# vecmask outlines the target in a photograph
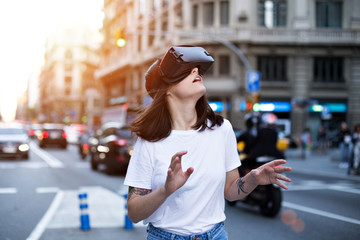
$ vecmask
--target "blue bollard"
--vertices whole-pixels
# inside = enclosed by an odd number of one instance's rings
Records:
[[[125,202],[125,222],[124,229],[129,230],[133,229],[133,224],[129,217],[128,216],[127,209],[127,205]],[[126,199],[127,201],[128,194],[124,194],[125,201]]]
[[[89,230],[91,229],[90,224],[90,220],[88,210],[87,198],[87,194],[85,193],[81,193],[78,195],[80,202],[80,213],[81,230]]]

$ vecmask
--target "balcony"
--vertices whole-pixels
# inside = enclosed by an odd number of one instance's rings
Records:
[[[184,32],[187,37],[195,36],[193,37],[211,40],[207,35],[211,36],[220,37],[227,40],[237,42],[260,44],[285,44],[289,45],[291,44],[320,45],[324,44],[325,45],[360,45],[360,30],[350,29],[297,29],[277,28],[273,29],[261,28],[248,29],[240,28],[211,28],[207,29],[202,29],[199,34],[199,30]]]

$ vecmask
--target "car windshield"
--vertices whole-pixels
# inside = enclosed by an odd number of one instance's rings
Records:
[[[130,129],[126,128],[120,128],[122,129],[114,128],[108,128],[103,132],[102,136],[105,137],[112,135],[115,135],[123,138],[130,139],[133,137],[131,133]]]
[[[117,132],[117,136],[123,137],[129,139],[133,138],[132,137],[131,131],[128,129],[118,129]]]
[[[0,128],[0,134],[7,135],[25,134],[25,131],[23,129],[13,128]]]

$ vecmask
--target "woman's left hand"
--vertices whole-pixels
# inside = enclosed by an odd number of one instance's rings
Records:
[[[285,167],[280,165],[287,163],[286,162],[286,160],[282,160],[277,159],[279,160],[274,160],[259,167],[251,171],[251,173],[255,180],[258,185],[276,184],[281,187],[287,190],[288,188],[285,184],[278,180],[281,180],[287,182],[291,182],[291,179],[290,179],[280,173],[291,171],[291,167]]]

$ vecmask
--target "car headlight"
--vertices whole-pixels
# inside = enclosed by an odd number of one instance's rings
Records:
[[[99,145],[97,148],[97,151],[100,152],[105,153],[109,152],[109,148],[106,146]]]
[[[19,145],[18,149],[22,152],[25,152],[29,150],[30,148],[28,144],[23,144]]]
[[[91,137],[89,139],[89,143],[92,145],[97,145],[99,143],[98,139]]]

